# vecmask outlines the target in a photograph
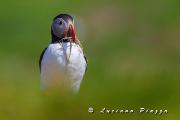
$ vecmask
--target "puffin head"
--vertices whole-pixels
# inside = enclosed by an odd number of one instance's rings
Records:
[[[64,38],[65,38],[65,39],[70,37],[75,43],[76,39],[76,35],[74,29],[74,21],[73,17],[67,14],[60,14],[56,16],[53,20],[51,27],[52,43],[56,42]]]

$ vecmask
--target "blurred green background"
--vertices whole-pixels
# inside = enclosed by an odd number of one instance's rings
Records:
[[[68,120],[72,119],[87,120],[106,119],[117,120],[121,119],[124,120],[128,119],[139,120],[143,119],[154,120],[164,119],[171,120],[179,120],[180,118],[180,40],[180,0],[139,0],[135,1],[125,0],[93,0],[89,1],[81,0],[33,0],[29,1],[19,0],[1,0],[0,3],[0,120]],[[80,93],[76,96],[59,95],[57,92],[50,95],[46,95],[42,94],[39,88],[39,73],[38,62],[41,51],[48,45],[51,39],[50,32],[50,27],[53,17],[60,13],[68,13],[75,17],[76,27],[79,38],[82,42],[84,49],[89,61],[88,70],[82,83]],[[103,107],[114,109],[132,109],[137,110],[141,107],[152,109],[167,109],[169,113],[161,115],[143,114],[136,113],[132,114],[98,114]],[[87,112],[89,106],[94,107],[95,113],[91,114]]]

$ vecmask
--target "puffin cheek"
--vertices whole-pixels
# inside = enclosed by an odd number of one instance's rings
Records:
[[[62,29],[62,34],[64,34],[66,36],[67,35],[68,27],[67,23],[64,21],[61,29]]]
[[[53,32],[56,36],[61,37],[61,36],[63,32],[63,27],[61,27],[57,25],[53,26]]]

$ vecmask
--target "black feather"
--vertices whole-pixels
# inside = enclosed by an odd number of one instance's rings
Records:
[[[45,52],[47,48],[45,48],[42,52],[40,56],[39,63],[39,67],[41,73],[41,63]]]
[[[86,56],[84,54],[84,58],[86,62],[86,68],[85,72],[86,74],[88,64],[88,60]]]

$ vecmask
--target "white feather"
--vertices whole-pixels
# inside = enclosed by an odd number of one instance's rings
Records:
[[[49,45],[44,54],[41,64],[41,85],[42,89],[54,88],[58,88],[57,87],[62,90],[66,90],[77,93],[79,89],[81,82],[85,73],[86,67],[87,65],[84,57],[83,52],[80,46],[74,43],[72,43],[71,54],[70,54],[70,44],[69,42],[67,43],[54,43]],[[69,53],[70,55],[70,59],[69,57]]]

